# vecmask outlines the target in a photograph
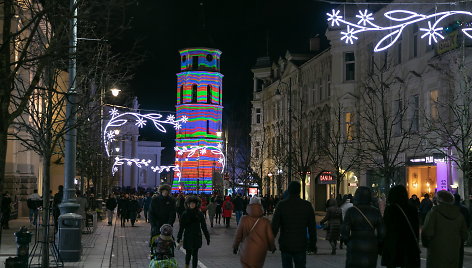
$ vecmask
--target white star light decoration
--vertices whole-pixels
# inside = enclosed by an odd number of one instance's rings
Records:
[[[116,135],[113,131],[117,128],[120,127],[133,120],[136,120],[135,125],[141,128],[145,126],[148,121],[151,121],[156,129],[164,133],[168,132],[163,125],[168,124],[173,125],[176,130],[181,129],[182,125],[188,121],[188,117],[184,116],[176,120],[175,115],[168,115],[164,121],[162,114],[153,113],[147,114],[141,114],[134,112],[127,112],[121,113],[114,107],[110,112],[111,118],[104,128],[103,133],[104,133],[103,138],[104,145],[109,158],[111,154],[110,144],[114,139]]]
[[[340,10],[333,9],[331,13],[327,13],[328,18],[327,21],[330,22],[332,27],[337,26],[346,25],[346,31],[341,31],[341,40],[348,44],[354,44],[354,41],[358,39],[357,34],[364,32],[384,32],[388,33],[375,45],[374,51],[379,52],[387,49],[395,44],[407,26],[421,22],[428,22],[428,28],[419,28],[424,33],[420,38],[428,37],[429,45],[438,42],[438,38],[444,39],[444,37],[440,32],[444,29],[437,25],[446,18],[455,15],[461,15],[472,16],[472,12],[466,11],[445,11],[426,15],[407,10],[396,10],[388,11],[383,14],[391,22],[389,26],[381,26],[374,23],[373,14],[365,10],[360,10],[356,17],[360,20],[356,23],[350,22],[343,19],[343,16],[340,16]],[[466,36],[472,39],[472,28],[463,28],[462,31]]]
[[[113,165],[112,168],[112,175],[113,175],[118,171],[118,167],[124,165],[125,163],[129,166],[136,165],[138,168],[147,167],[151,164],[152,160],[146,159],[133,159],[116,156],[114,160],[115,160]],[[150,166],[151,170],[154,172],[163,173],[161,172],[166,171],[168,172],[173,169],[175,171],[178,176],[180,182],[180,178],[181,174],[178,165],[174,166]]]
[[[185,155],[183,154],[187,153],[186,158],[184,158],[184,161],[189,161],[189,157],[192,157],[198,152],[202,155],[206,154],[208,151],[214,155],[218,155],[218,163],[220,163],[222,167],[221,173],[225,172],[224,171],[225,165],[225,157],[223,152],[222,151],[222,146],[220,142],[216,147],[214,146],[202,146],[204,145],[196,146],[189,146],[177,147],[179,146],[174,147],[174,149],[177,153],[180,156]],[[180,159],[176,159],[177,162]]]

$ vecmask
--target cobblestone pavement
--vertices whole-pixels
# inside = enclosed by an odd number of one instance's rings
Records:
[[[148,241],[150,233],[150,225],[141,220],[135,227],[125,227],[115,226],[115,239],[112,258],[111,267],[147,267],[149,260],[148,254],[149,252]],[[211,243],[208,247],[205,242],[199,252],[199,267],[240,267],[239,260],[239,256],[232,254],[232,243],[234,234],[236,230],[235,221],[233,217],[231,224],[231,228],[227,229],[222,225],[216,224],[214,228],[209,228]],[[327,241],[323,240],[324,232],[322,231],[318,233],[318,255],[307,255],[307,267],[344,267],[345,263],[345,250],[338,250],[335,256],[330,255],[330,247]],[[281,263],[280,250],[274,254],[268,253],[264,267],[281,267]],[[184,266],[184,255],[183,250],[176,251],[176,258],[180,268]],[[472,267],[472,257],[466,256],[464,267]],[[422,267],[426,267],[425,262],[425,256],[426,250],[423,250],[422,259]],[[174,236],[176,237],[179,225],[178,220],[174,226]]]

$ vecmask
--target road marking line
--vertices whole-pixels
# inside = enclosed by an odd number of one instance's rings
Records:
[[[209,268],[206,266],[199,260],[198,262],[198,266],[201,268]],[[186,252],[184,248],[180,248],[180,251],[184,253],[185,255],[186,253]]]

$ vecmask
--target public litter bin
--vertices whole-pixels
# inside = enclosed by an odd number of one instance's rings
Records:
[[[66,262],[75,262],[80,260],[82,251],[81,239],[82,233],[81,231],[82,227],[82,216],[74,213],[66,213],[62,215],[58,218],[59,231],[58,244],[59,254],[62,260]]]

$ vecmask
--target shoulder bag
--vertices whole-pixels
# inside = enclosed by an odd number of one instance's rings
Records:
[[[402,209],[400,205],[396,204],[397,207],[399,208],[407,222],[411,232],[412,233],[414,238],[416,242],[416,244],[418,248],[420,251],[421,253],[421,250],[419,246],[419,242],[417,237],[409,220],[403,209]]]

